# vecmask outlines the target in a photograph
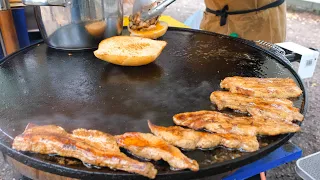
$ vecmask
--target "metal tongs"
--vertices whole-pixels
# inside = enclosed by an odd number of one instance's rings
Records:
[[[141,13],[140,18],[142,21],[146,21],[158,16],[160,16],[170,4],[174,2],[176,0],[161,0],[163,1],[155,0],[135,0],[133,7],[133,14],[135,14],[138,12],[140,12]]]

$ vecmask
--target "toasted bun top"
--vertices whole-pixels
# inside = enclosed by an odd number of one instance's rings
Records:
[[[98,49],[94,53],[97,58],[107,61],[114,64],[123,65],[134,66],[143,65],[151,62],[155,60],[160,54],[163,49],[167,43],[164,41],[153,40],[146,38],[137,37],[123,36],[116,36],[104,40],[100,42]]]

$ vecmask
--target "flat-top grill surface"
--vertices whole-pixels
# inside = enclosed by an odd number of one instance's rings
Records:
[[[168,126],[173,125],[172,116],[181,112],[216,109],[209,100],[210,92],[220,89],[219,85],[221,80],[229,76],[282,77],[294,78],[304,91],[304,87],[297,75],[289,66],[282,63],[280,59],[252,45],[247,45],[247,41],[236,40],[225,36],[209,33],[171,28],[162,39],[169,43],[155,63],[140,67],[123,67],[113,65],[95,58],[92,51],[74,52],[57,51],[49,48],[44,44],[37,45],[19,52],[6,58],[0,67],[0,105],[1,149],[10,156],[28,165],[47,171],[70,177],[83,178],[87,177],[120,179],[127,178],[142,178],[142,176],[134,175],[120,171],[114,171],[107,168],[100,169],[89,169],[82,165],[71,165],[61,166],[49,160],[43,156],[32,154],[23,154],[11,149],[12,140],[8,137],[14,137],[22,132],[28,123],[34,123],[39,125],[54,124],[61,126],[69,131],[78,128],[95,129],[115,135],[131,131],[150,132],[147,125],[147,120],[151,120],[155,125]],[[206,151],[197,150],[184,153],[189,157],[197,160],[200,165],[200,171],[195,173],[190,171],[172,171],[166,163],[160,161],[155,163],[159,172],[157,178],[188,178],[206,176],[228,171],[251,162],[270,152],[287,141],[293,134],[272,137],[260,138],[262,148],[258,151],[251,153],[243,153],[222,148]],[[305,102],[305,93],[295,101],[295,106],[299,108],[304,112]]]

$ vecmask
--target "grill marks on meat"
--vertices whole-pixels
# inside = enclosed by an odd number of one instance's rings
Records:
[[[179,170],[185,169],[189,169],[193,171],[198,171],[199,167],[198,163],[194,160],[190,159],[183,154],[179,149],[171,145],[162,139],[149,133],[130,132],[122,135],[115,136],[117,140],[118,145],[128,150],[133,154],[140,157],[152,160],[158,160],[162,159],[167,162],[168,162],[172,169],[173,168]]]
[[[103,167],[108,167],[112,169],[116,169],[139,174],[151,178],[155,178],[157,171],[151,163],[140,162],[136,160],[132,159],[121,153],[114,137],[108,134],[99,131],[80,129],[74,130],[72,134],[67,133],[63,128],[54,125],[38,126],[33,125],[27,127],[25,131],[14,139],[12,147],[17,150],[45,154],[55,154],[66,157],[70,157],[78,159],[85,163]]]
[[[175,146],[185,149],[193,150],[197,148],[204,149],[209,149],[217,146],[222,145],[229,148],[244,150],[244,151],[251,152],[255,151],[259,149],[259,144],[255,136],[244,136],[232,134],[214,134],[205,132],[201,132],[190,129],[186,129],[178,126],[163,127],[154,125],[150,122],[148,122],[149,127],[152,133],[159,137],[160,137],[169,143]]]
[[[227,133],[243,135],[254,136],[257,134],[257,129],[249,124],[245,123],[246,124],[242,124],[232,123],[232,116],[213,111],[199,111],[195,112],[189,112],[178,114],[176,114],[173,118],[174,123],[181,126],[185,126],[196,130],[205,129],[211,132],[213,132],[223,134],[227,134]]]
[[[244,95],[257,97],[278,98],[288,98],[297,97],[301,95],[302,91],[291,78],[264,78],[242,77],[236,76],[234,77],[228,77],[223,80],[220,84],[221,88],[227,89],[232,93],[242,94]]]
[[[82,129],[77,129],[72,131],[72,135],[75,137],[80,139],[87,143],[89,143],[95,147],[101,147],[101,150],[107,150],[113,152],[120,152],[120,149],[116,142],[115,138],[112,135],[104,133],[100,131],[94,130],[88,130],[84,129],[80,128]]]
[[[220,91],[215,91],[210,95],[210,100],[217,105],[218,109],[221,110],[225,108],[229,108],[241,111],[242,112],[249,112],[252,116],[268,119],[287,121],[291,121],[295,120],[302,121],[304,117],[300,112],[298,108],[293,107],[293,103],[289,100],[285,99],[269,98],[265,98],[251,97],[243,95],[238,94],[234,94],[230,92]]]
[[[290,122],[279,121],[275,120],[258,118],[248,117],[237,117],[222,113],[214,111],[198,111],[194,112],[188,112],[184,113],[176,114],[173,118],[174,123],[181,126],[185,126],[196,130],[205,129],[211,132],[222,134],[234,134],[251,136],[262,135],[267,135],[271,136],[288,133],[296,132],[300,131],[300,127],[297,125]]]
[[[148,125],[152,133],[159,137],[163,139],[167,142],[175,146],[185,149],[193,150],[197,148],[207,149],[215,147],[219,145],[221,141],[220,137],[214,134],[202,132],[195,131],[191,129],[185,129],[181,127],[177,126],[164,127],[160,126],[153,125],[150,121],[148,121]]]
[[[256,127],[258,128],[258,134],[261,135],[273,136],[281,134],[285,134],[290,133],[299,132],[301,129],[299,125],[289,122],[283,122],[275,120],[269,120],[261,119],[249,118],[252,120],[252,124]]]
[[[227,134],[227,133],[243,135],[255,136],[257,133],[257,129],[248,123],[238,124],[235,120],[233,124],[232,121],[232,116],[214,111],[199,111],[195,112],[191,112],[181,113],[174,116],[173,115],[173,120],[175,124],[188,127],[196,130],[205,129],[211,132],[213,132],[223,134]]]

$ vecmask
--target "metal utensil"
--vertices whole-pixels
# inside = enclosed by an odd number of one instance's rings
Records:
[[[176,0],[165,0],[161,1],[151,0],[136,0],[133,7],[133,14],[134,14],[141,11],[141,20],[146,21],[153,18],[158,16],[162,14],[168,6],[174,2]],[[151,5],[155,3],[157,3],[157,5],[153,7]]]
[[[51,47],[58,49],[71,50],[78,50],[96,48],[101,40],[114,36],[120,35],[122,33],[123,25],[123,0],[23,0],[24,5],[31,5],[35,6],[35,14],[39,29],[45,42]]]
[[[132,14],[136,14],[136,13],[144,10],[145,9],[149,7],[157,1],[158,0],[135,0],[133,5]]]

